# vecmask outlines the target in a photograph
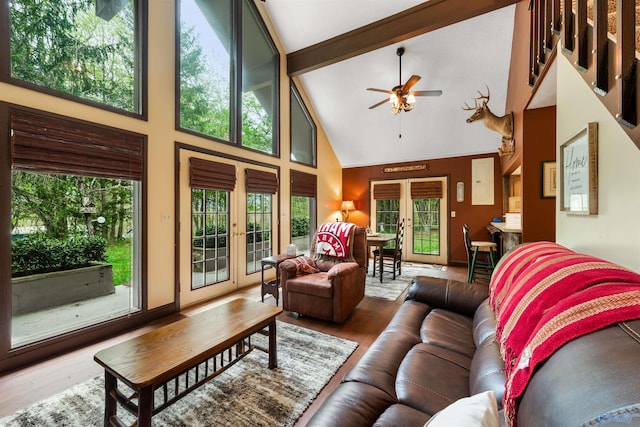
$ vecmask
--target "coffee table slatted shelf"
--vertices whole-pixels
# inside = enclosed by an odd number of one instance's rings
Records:
[[[281,308],[243,299],[239,299],[178,321],[96,353],[94,360],[105,368],[105,426],[122,426],[126,425],[117,417],[117,403],[138,418],[137,426],[150,426],[152,417],[187,394],[231,367],[255,348],[269,353],[269,369],[277,368],[276,327],[275,317],[282,312]],[[251,336],[256,333],[268,335],[269,347],[264,349],[251,343]],[[135,392],[129,396],[125,395],[117,386],[119,380]],[[155,399],[162,400],[155,404]]]

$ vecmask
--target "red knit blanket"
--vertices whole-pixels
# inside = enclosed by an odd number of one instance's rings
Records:
[[[490,302],[495,308],[497,325],[496,334],[505,362],[507,385],[503,404],[508,426],[516,426],[517,403],[537,365],[545,360],[564,344],[577,337],[618,322],[640,317],[640,275],[609,262],[593,257],[575,253],[561,246],[546,241],[519,247],[496,268],[490,287]]]
[[[491,307],[496,314],[501,305],[507,291],[511,291],[514,284],[518,284],[517,279],[524,268],[541,256],[554,254],[561,252],[572,252],[568,249],[555,243],[543,241],[520,246],[510,252],[509,256],[503,258],[496,267],[492,275],[489,295]]]
[[[618,283],[603,283],[580,291],[560,301],[545,314],[537,325],[519,357],[507,372],[507,381],[503,403],[506,425],[510,427],[517,427],[517,404],[537,366],[553,354],[558,349],[573,339],[619,322],[640,318],[640,284]]]
[[[328,222],[320,225],[317,233],[315,253],[324,256],[330,256],[342,259],[349,259],[349,248],[352,232],[356,224],[341,222]]]
[[[523,269],[517,281],[518,285],[506,293],[496,317],[497,323],[496,337],[501,346],[502,354],[506,363],[513,360],[520,355],[526,341],[538,324],[544,313],[560,301],[578,291],[603,282],[630,283],[640,283],[638,274],[606,261],[594,257],[570,252],[565,252],[540,258]]]

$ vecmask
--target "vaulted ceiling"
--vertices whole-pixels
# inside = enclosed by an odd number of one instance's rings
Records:
[[[466,119],[473,112],[461,110],[465,102],[472,104],[479,90],[486,94],[486,86],[491,90],[489,106],[496,115],[504,114],[510,63],[515,6],[515,0],[392,0],[266,0],[264,9],[287,53],[288,72],[302,91],[306,93],[313,109],[343,167],[350,167],[488,153],[495,153],[500,144],[500,135],[487,129],[480,123],[467,124]],[[388,103],[374,109],[368,108],[384,99],[385,94],[365,90],[369,87],[391,89],[399,83],[397,47],[404,47],[405,53],[402,58],[402,82],[406,81],[413,73],[422,77],[413,90],[443,90],[441,97],[418,97],[414,110],[393,115]]]

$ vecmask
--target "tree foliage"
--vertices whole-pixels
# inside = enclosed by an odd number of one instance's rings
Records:
[[[48,238],[64,240],[76,235],[99,236],[109,241],[116,241],[121,239],[125,231],[132,227],[132,217],[133,183],[125,180],[37,173],[18,171],[12,171],[12,227],[30,226]],[[96,221],[99,216],[105,219],[103,224]]]
[[[137,104],[135,99],[136,72],[135,20],[133,7],[126,7],[111,20],[106,21],[95,15],[95,0],[65,0],[53,1],[31,0],[12,0],[11,5],[11,72],[13,77],[41,86],[130,111],[135,111]]]

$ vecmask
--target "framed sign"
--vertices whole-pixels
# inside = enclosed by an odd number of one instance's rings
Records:
[[[560,203],[560,210],[572,214],[594,215],[598,213],[598,155],[598,128],[597,123],[593,122],[560,146],[560,182],[561,186]]]
[[[541,198],[555,198],[557,189],[556,181],[557,177],[556,172],[556,161],[542,161],[541,164],[541,175],[542,179],[541,184]]]

